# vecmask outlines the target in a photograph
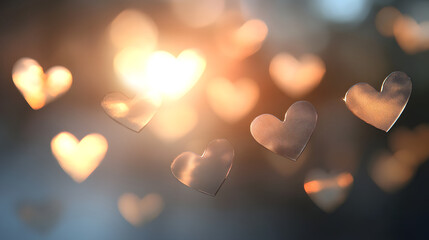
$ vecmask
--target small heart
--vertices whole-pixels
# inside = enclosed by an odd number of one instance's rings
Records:
[[[324,62],[318,56],[309,54],[302,56],[300,60],[298,60],[290,54],[284,53],[279,53],[271,61],[269,68],[270,74],[275,84],[285,93],[294,98],[298,98],[306,94],[315,88],[321,81],[325,73],[326,69]]]
[[[390,145],[392,150],[396,153],[401,152],[406,152],[413,156],[410,158],[405,158],[411,161],[406,164],[412,167],[417,167],[421,164],[428,160],[429,156],[429,124],[421,124],[413,130],[408,129],[404,128],[399,128],[395,131],[391,133],[389,140]]]
[[[157,194],[149,194],[141,199],[133,193],[128,193],[121,195],[118,201],[118,208],[121,214],[127,222],[135,226],[140,226],[151,221],[159,216],[163,209],[163,200],[161,196]]]
[[[187,186],[209,195],[215,196],[226,179],[231,169],[234,156],[234,150],[231,144],[225,139],[216,139],[209,143],[206,149],[201,157],[194,153],[190,152],[184,152],[174,159],[171,165],[171,170],[174,176],[181,182]]]
[[[69,70],[61,66],[55,66],[49,69],[45,75],[42,68],[35,60],[28,58],[20,58],[15,64],[12,71],[12,76],[14,84],[22,94],[32,109],[37,110],[41,108],[56,98],[68,91],[72,83],[72,76]]]
[[[39,202],[29,201],[24,201],[17,204],[16,210],[19,217],[22,221],[30,227],[34,229],[41,234],[45,234],[51,230],[59,220],[61,215],[61,205],[56,201],[43,201]]]
[[[214,112],[220,117],[226,121],[232,123],[236,122],[248,114],[257,103],[259,96],[259,88],[255,81],[247,78],[243,78],[236,81],[232,82],[224,78],[217,78],[208,83],[207,94],[209,102]]]
[[[61,132],[51,140],[51,146],[52,152],[65,172],[71,176],[73,180],[79,183],[84,181],[98,166],[103,159],[108,149],[108,144],[106,139],[101,134],[90,134],[85,137],[79,142],[73,134],[66,132]]]
[[[428,50],[429,48],[429,22],[423,22],[419,24],[413,19],[407,16],[401,16],[396,20],[395,20],[393,29],[394,35],[398,44],[402,49],[405,52],[409,54],[414,54],[418,52]]]
[[[387,76],[382,85],[381,92],[377,91],[367,83],[360,83],[356,84],[349,89],[346,94],[344,100],[349,110],[359,118],[371,125],[386,132],[388,132],[397,120],[405,108],[411,94],[412,86],[410,78],[404,72],[394,72]]]
[[[318,170],[313,170],[308,173],[304,185],[304,189],[305,191],[317,206],[326,212],[331,212],[341,205],[345,200],[347,196],[348,191],[353,183],[353,177],[350,173],[346,172],[338,173],[327,173],[322,170],[316,169]]]
[[[317,113],[313,105],[306,101],[298,101],[291,105],[285,115],[285,120],[282,122],[274,116],[269,114],[264,114],[257,117],[252,121],[250,128],[251,134],[257,142],[269,150],[277,154],[295,161],[297,160],[306,146],[312,134],[317,122]]]
[[[136,132],[140,132],[149,122],[155,114],[161,105],[161,98],[156,95],[139,95],[131,99],[127,97],[120,93],[112,93],[105,96],[101,103],[101,105],[106,113],[108,115],[113,119],[124,126]]]

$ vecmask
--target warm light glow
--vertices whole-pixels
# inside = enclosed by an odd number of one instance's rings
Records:
[[[429,49],[429,22],[423,22],[419,24],[413,19],[407,16],[402,16],[395,21],[393,31],[396,39],[400,47],[408,54],[412,54]]]
[[[51,146],[52,152],[65,172],[71,176],[76,182],[83,182],[98,166],[103,159],[108,149],[108,144],[105,138],[99,134],[90,134],[85,137],[79,142],[72,133],[65,132],[61,132],[51,140]]]
[[[219,17],[223,13],[225,6],[225,0],[170,0],[171,6],[173,11],[179,19],[189,26],[197,28],[206,26],[214,23]]]
[[[390,7],[385,7],[378,12],[376,17],[375,24],[377,28],[378,31],[383,35],[389,37],[393,36],[394,32],[393,33],[393,28],[396,20],[403,16],[402,15],[396,8],[389,6]]]
[[[206,63],[202,55],[195,50],[191,49],[183,50],[176,59],[172,54],[165,51],[156,51],[150,54],[142,50],[134,48],[127,48],[120,52],[115,58],[115,68],[117,72],[130,87],[134,89],[137,88],[157,92],[167,98],[174,100],[180,98],[190,90],[197,82],[205,69]]]
[[[146,15],[142,13],[137,10],[132,9],[128,9],[123,11],[112,21],[109,32],[111,41],[116,47],[120,49],[128,47],[135,47],[143,49],[150,51],[154,50],[157,44],[158,31],[156,26],[152,19]]]
[[[122,216],[131,224],[135,226],[140,226],[155,219],[162,212],[164,203],[162,198],[160,195],[152,193],[147,195],[141,199],[134,194],[130,193],[124,193],[118,200],[118,208]]]
[[[311,181],[304,184],[304,189],[306,192],[308,194],[321,191],[322,189],[321,182],[317,181]]]
[[[159,111],[152,120],[150,125],[148,126],[151,131],[158,137],[163,140],[168,141],[173,141],[183,137],[193,129],[196,125],[198,121],[198,116],[196,110],[190,105],[182,103],[164,108]]]
[[[247,78],[243,78],[236,81],[232,82],[225,78],[216,78],[209,82],[207,89],[207,93],[210,105],[216,114],[227,122],[233,123],[241,119],[249,113],[257,103],[259,96],[259,88],[255,81]]]
[[[19,89],[26,100],[31,107],[36,110],[41,108],[54,99],[67,91],[71,87],[72,81],[72,76],[70,71],[64,67],[60,66],[56,66],[49,69],[45,75],[42,68],[35,60],[28,58],[21,58],[14,64],[12,75],[13,81],[17,88]]]
[[[269,72],[275,83],[279,88],[291,97],[298,98],[306,94],[315,88],[321,81],[325,73],[326,69],[324,62],[318,56],[312,55],[303,55],[299,61],[291,55],[286,53],[278,53],[271,61],[269,68]]]

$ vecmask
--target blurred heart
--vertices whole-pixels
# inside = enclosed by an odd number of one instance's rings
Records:
[[[30,227],[34,229],[41,234],[45,234],[49,232],[58,222],[60,218],[61,214],[61,205],[56,201],[24,201],[17,204],[17,213],[20,219],[26,224]]]
[[[264,114],[259,116],[252,121],[250,128],[251,133],[255,140],[260,144],[271,151],[289,159],[296,161],[299,157],[306,146],[312,134],[317,122],[317,113],[312,104],[306,101],[298,101],[291,105],[285,115],[285,120],[282,122],[274,116],[269,114]]]
[[[239,120],[249,113],[256,104],[259,97],[259,89],[257,84],[252,80],[247,78],[243,78],[236,81],[232,82],[224,78],[217,78],[208,83],[207,94],[209,102],[214,112],[225,121],[233,123]]]
[[[151,95],[147,94],[143,95],[139,95],[131,99],[127,97],[120,93],[112,93],[105,96],[101,103],[101,105],[106,113],[113,119],[124,126],[136,132],[140,132],[149,122],[155,114],[159,108],[161,104],[161,98],[157,95]]]
[[[326,212],[331,212],[340,206],[345,200],[349,190],[352,185],[353,181],[353,177],[350,173],[346,172],[338,173],[327,173],[322,170],[317,169],[309,172],[305,180],[304,187],[305,191],[316,205],[320,208]]]
[[[285,93],[294,98],[298,98],[306,94],[315,88],[321,82],[326,70],[323,60],[314,55],[304,55],[298,60],[291,55],[286,53],[279,53],[271,61],[269,68],[270,74],[275,84]]]
[[[391,134],[389,139],[391,148],[395,153],[400,152],[406,152],[413,157],[403,158],[399,158],[409,160],[407,163],[410,167],[416,167],[425,162],[429,157],[429,125],[425,124],[418,125],[414,130],[410,130],[405,128],[400,128],[395,131]]]
[[[162,197],[160,195],[152,193],[147,195],[141,199],[133,193],[126,193],[119,197],[118,204],[118,208],[122,216],[131,224],[135,226],[140,226],[151,221],[159,216],[163,209],[163,205],[164,205]]]
[[[413,19],[407,16],[401,16],[394,22],[393,31],[394,35],[399,46],[408,54],[412,54],[429,49],[429,22],[427,21],[419,24]]]
[[[30,58],[20,58],[15,64],[12,71],[12,76],[14,84],[22,94],[30,106],[33,110],[38,110],[56,98],[68,91],[72,83],[72,76],[69,70],[61,66],[55,66],[49,69],[45,74],[41,66],[34,60]]]
[[[231,169],[234,156],[234,150],[231,144],[225,139],[216,139],[209,143],[206,149],[201,157],[191,152],[184,152],[174,159],[171,165],[171,170],[174,176],[181,182],[187,186],[209,195],[215,196],[226,179]]]
[[[85,137],[79,142],[73,134],[66,132],[61,132],[51,140],[51,148],[54,155],[65,172],[75,181],[79,183],[84,181],[98,166],[103,159],[108,149],[108,144],[106,139],[101,134],[90,134]]]
[[[360,83],[356,84],[349,89],[346,94],[344,100],[349,110],[362,120],[371,125],[386,132],[388,132],[397,120],[405,108],[411,94],[412,86],[410,78],[404,72],[394,72],[387,76],[382,85],[381,92],[377,91],[367,83]]]

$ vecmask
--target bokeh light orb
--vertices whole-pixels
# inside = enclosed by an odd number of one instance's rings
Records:
[[[367,17],[370,10],[371,5],[369,0],[313,0],[312,3],[318,13],[325,19],[331,22],[343,24],[359,23],[363,21]]]

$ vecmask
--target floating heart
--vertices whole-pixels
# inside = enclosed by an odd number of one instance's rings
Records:
[[[20,58],[15,64],[12,71],[12,76],[14,84],[20,91],[30,106],[33,110],[38,110],[53,100],[66,92],[71,87],[72,81],[72,76],[69,70],[61,66],[55,66],[49,69],[45,75],[42,68],[35,60],[28,58]]]
[[[171,165],[171,170],[174,176],[181,182],[187,186],[195,189],[199,191],[210,195],[215,196],[226,179],[231,169],[234,156],[234,150],[231,144],[226,139],[216,139],[209,143],[207,148],[201,157],[191,152],[184,152],[174,159]]]
[[[71,176],[76,182],[83,182],[98,166],[103,159],[108,149],[108,144],[105,138],[99,134],[89,134],[79,142],[71,133],[63,132],[53,138],[51,142],[51,148],[54,155],[65,172]]]
[[[362,120],[375,127],[384,131],[388,132],[402,113],[411,95],[412,85],[410,78],[404,72],[394,72],[387,76],[382,85],[381,92],[377,92],[376,90],[366,83],[358,83],[351,87],[347,92],[344,99],[349,110]]]
[[[412,131],[408,129],[398,129],[391,134],[389,139],[391,148],[395,153],[402,152],[406,152],[413,157],[403,158],[410,161],[406,163],[411,167],[416,167],[424,162],[428,159],[429,155],[429,125],[423,124],[418,126]]]
[[[317,206],[326,212],[331,212],[334,210],[345,201],[348,191],[351,186],[353,182],[353,177],[350,173],[346,172],[336,174],[331,172],[331,174],[327,173],[322,170],[311,170],[307,175],[304,186],[305,191]]]
[[[122,216],[131,224],[135,226],[140,226],[155,219],[162,212],[164,203],[162,197],[157,194],[149,194],[141,199],[134,194],[130,193],[126,193],[121,196],[118,201],[118,208]]]
[[[393,29],[394,35],[398,44],[405,52],[409,54],[413,54],[422,51],[429,50],[429,22],[423,22],[419,24],[413,19],[407,16],[401,16],[395,21]]]
[[[243,78],[238,80],[233,83],[225,78],[217,78],[208,83],[207,91],[209,102],[212,108],[217,115],[226,121],[232,123],[239,120],[249,113],[256,104],[259,97],[259,89],[257,84],[252,79]]]
[[[292,97],[297,98],[306,94],[312,90],[321,82],[326,70],[324,62],[318,56],[312,55],[303,55],[299,61],[291,55],[286,53],[280,53],[274,57],[271,61],[269,69],[270,74],[275,84],[285,93]]]
[[[55,201],[49,201],[37,202],[29,201],[25,201],[17,204],[17,213],[20,219],[30,227],[42,234],[49,232],[57,223],[60,218],[61,214],[61,207],[59,203]]]
[[[139,95],[131,99],[127,98],[127,97],[120,93],[112,93],[107,95],[106,95],[101,103],[101,105],[106,113],[113,119],[119,123],[132,130],[136,132],[140,132],[148,123],[152,118],[159,108],[161,104],[161,98],[156,95]]]
[[[268,114],[264,114],[259,116],[252,121],[250,128],[251,133],[255,140],[260,144],[273,152],[290,159],[296,161],[304,149],[309,140],[316,125],[317,119],[317,113],[312,104],[306,101],[298,101],[291,105],[285,115],[285,119],[283,122],[272,115]]]
[[[374,162],[370,165],[369,170],[369,174],[373,180],[380,188],[386,192],[394,192],[400,189],[406,185],[410,181],[413,176],[415,171],[414,166],[410,166],[409,162],[415,161],[413,155],[406,151],[396,152],[393,156],[390,152],[384,152],[380,153],[374,157]]]

